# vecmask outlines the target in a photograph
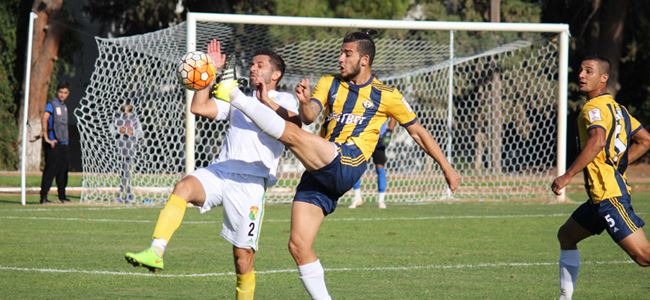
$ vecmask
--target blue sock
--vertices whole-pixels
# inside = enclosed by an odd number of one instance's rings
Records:
[[[354,184],[353,189],[356,190],[360,189],[361,181],[361,179],[360,179]]]
[[[386,190],[387,185],[387,181],[385,172],[385,168],[376,168],[377,177],[378,183],[377,181],[378,187],[378,192],[385,192]]]

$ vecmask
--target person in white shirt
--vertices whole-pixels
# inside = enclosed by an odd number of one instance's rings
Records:
[[[133,159],[137,152],[137,143],[139,139],[143,137],[143,131],[138,116],[134,111],[134,107],[130,101],[126,101],[120,108],[120,112],[115,115],[113,124],[115,136],[118,160],[120,163],[120,176],[121,180],[120,189],[117,199],[118,202],[130,202],[134,200],[131,185],[131,167]]]
[[[188,203],[199,206],[202,213],[218,205],[223,205],[224,210],[223,228],[220,235],[233,245],[233,251],[237,278],[236,299],[253,299],[255,287],[255,274],[253,268],[254,253],[257,249],[261,224],[264,214],[264,195],[265,189],[275,183],[277,166],[285,145],[264,133],[247,117],[240,111],[229,104],[210,97],[210,87],[194,92],[191,108],[192,113],[212,119],[221,120],[229,120],[230,126],[218,158],[207,167],[196,170],[177,183],[164,208],[161,212],[154,231],[151,247],[139,253],[125,253],[126,260],[135,266],[143,266],[153,272],[164,267],[162,257],[168,242],[181,223]],[[301,122],[298,116],[298,103],[292,94],[274,91],[285,72],[285,63],[279,55],[269,50],[257,50],[254,55],[250,67],[250,80],[252,85],[265,84],[271,91],[260,100],[260,92],[251,97],[269,106],[285,119],[300,126]],[[225,55],[221,54],[220,42],[215,39],[208,44],[207,54],[211,56],[217,69],[223,68],[225,61]]]

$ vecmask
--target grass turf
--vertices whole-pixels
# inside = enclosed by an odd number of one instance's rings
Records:
[[[578,204],[506,203],[434,203],[418,205],[389,204],[388,210],[379,210],[371,202],[352,211],[343,205],[323,223],[315,247],[326,272],[326,279],[331,295],[336,299],[504,299],[550,299],[557,296],[557,262],[559,251],[555,235],[558,228]],[[75,204],[20,207],[16,196],[0,196],[0,295],[7,299],[153,298],[216,299],[233,298],[235,282],[230,244],[219,237],[222,217],[221,208],[201,216],[196,209],[188,209],[184,223],[174,236],[167,250],[164,271],[152,275],[142,268],[134,268],[125,262],[123,252],[143,250],[147,246],[160,208],[134,208],[81,206]],[[605,234],[581,242],[582,266],[575,297],[586,299],[641,299],[650,293],[650,272],[635,265]],[[286,247],[289,231],[290,206],[286,204],[267,205],[259,251],[256,257],[257,284],[256,295],[258,299],[308,299]],[[643,219],[648,219],[650,193],[640,192],[633,195],[633,204]],[[583,194],[573,194],[572,199],[584,198]]]

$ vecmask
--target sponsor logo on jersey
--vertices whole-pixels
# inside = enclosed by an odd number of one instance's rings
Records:
[[[365,119],[365,117],[356,115],[349,113],[340,114],[334,113],[330,113],[330,114],[327,119],[328,122],[332,120],[334,120],[339,123],[348,124],[361,124]]]

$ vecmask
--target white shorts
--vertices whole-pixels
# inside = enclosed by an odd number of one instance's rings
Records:
[[[224,205],[224,216],[221,236],[236,247],[258,250],[258,243],[264,212],[265,179],[261,177],[223,172],[213,165],[196,170],[190,174],[200,181],[206,194],[206,199],[200,211],[204,213],[219,205]]]

